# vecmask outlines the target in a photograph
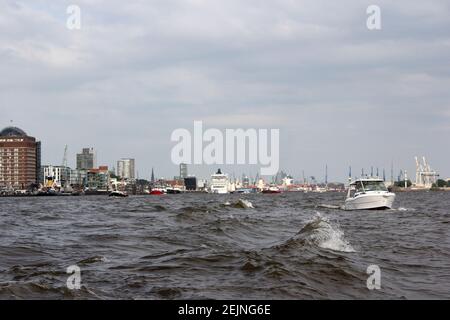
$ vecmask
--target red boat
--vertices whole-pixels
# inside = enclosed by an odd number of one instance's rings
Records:
[[[152,189],[150,193],[150,195],[163,195],[164,193],[165,192],[161,189]]]

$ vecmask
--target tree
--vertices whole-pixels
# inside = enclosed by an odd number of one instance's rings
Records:
[[[446,181],[442,179],[438,179],[436,183],[437,187],[442,188],[446,187],[448,183]]]
[[[393,184],[397,187],[399,187],[404,188],[405,186],[405,180],[401,181],[398,181]],[[407,183],[407,187],[411,187],[412,186],[412,182],[409,180],[407,180],[406,183]]]

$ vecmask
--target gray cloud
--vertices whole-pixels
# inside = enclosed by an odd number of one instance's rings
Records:
[[[414,171],[413,155],[428,155],[433,166],[445,176],[450,176],[448,147],[444,138],[450,132],[450,63],[450,6],[447,1],[377,1],[382,10],[382,31],[366,30],[366,7],[372,3],[361,1],[303,1],[281,0],[262,3],[256,0],[238,1],[173,0],[169,1],[135,1],[125,4],[119,1],[1,1],[0,6],[0,89],[0,125],[7,126],[10,120],[43,141],[45,163],[60,163],[64,147],[68,143],[72,158],[82,146],[95,146],[100,162],[111,165],[120,157],[135,157],[141,176],[148,177],[153,165],[162,176],[176,175],[176,166],[170,164],[170,132],[179,127],[192,128],[193,120],[202,120],[210,127],[281,128],[281,165],[297,177],[303,169],[310,175],[323,175],[325,163],[329,163],[331,179],[344,180],[349,164],[359,171],[362,166],[389,167],[392,159],[397,167]],[[72,32],[66,28],[66,6],[77,3],[82,9],[82,30]],[[215,168],[189,168],[198,174],[206,175]],[[256,168],[226,168],[239,174],[245,170],[256,172]]]

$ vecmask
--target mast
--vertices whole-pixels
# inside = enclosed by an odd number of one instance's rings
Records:
[[[349,182],[350,183],[352,179],[352,168],[353,167],[349,166],[349,174],[348,178]]]
[[[394,185],[394,174],[393,161],[391,161],[391,185]]]

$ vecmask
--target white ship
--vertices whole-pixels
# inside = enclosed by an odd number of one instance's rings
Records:
[[[364,178],[362,179],[358,179],[350,183],[348,190],[347,197],[345,201],[344,208],[346,210],[356,210],[379,209],[391,209],[395,198],[395,194],[388,191],[382,179],[372,178]]]
[[[211,182],[210,191],[211,193],[220,194],[225,194],[229,193],[229,182],[228,175],[222,173],[220,169],[219,169],[215,175],[214,173],[211,177]]]

